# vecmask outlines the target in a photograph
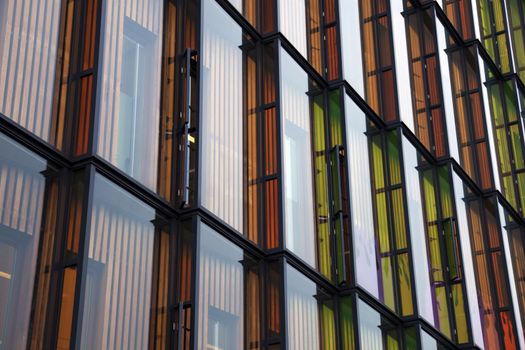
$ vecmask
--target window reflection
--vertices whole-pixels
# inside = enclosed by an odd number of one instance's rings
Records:
[[[59,18],[63,1],[59,0],[42,0],[37,2],[30,0],[2,0],[0,4],[0,112],[46,141],[54,142],[53,138],[56,126],[53,122],[53,96],[55,81],[55,71],[59,42],[58,38],[60,22]]]
[[[359,327],[360,345],[362,349],[373,350],[398,350],[399,346],[398,331],[396,327],[363,301],[359,299],[358,304],[358,317]]]
[[[198,285],[197,336],[197,348],[209,350],[228,350],[258,348],[260,341],[260,326],[259,295],[261,287],[257,263],[244,253],[242,249],[230,242],[205,224],[201,222],[199,236],[199,264],[197,281]]]
[[[46,187],[46,180],[43,174],[47,167],[46,161],[24,149],[0,133],[0,349],[20,349],[25,348],[28,340],[28,334],[33,294],[34,289],[39,302],[34,306],[45,309],[44,293],[34,286],[35,271],[39,274],[41,280],[48,281],[49,271],[44,271],[36,266],[39,244],[42,233],[44,199]],[[56,198],[56,188],[50,187],[51,192],[47,194],[50,211],[54,206]],[[47,256],[43,255],[40,264],[47,269],[51,268]],[[45,241],[52,244],[53,231],[46,231]],[[35,332],[41,331],[42,324],[36,324]],[[51,253],[46,250],[46,255]]]
[[[122,0],[105,2],[105,19],[102,25],[101,54],[99,61],[101,72],[98,89],[99,136],[97,153],[150,188],[156,189],[157,175],[159,113],[160,103],[160,86],[162,35],[162,20],[163,2],[159,0]]]
[[[285,195],[286,247],[298,255],[312,266],[316,266],[315,257],[313,198],[312,161],[311,156],[312,152],[310,130],[310,101],[307,94],[309,90],[308,76],[292,58],[281,48],[281,55],[282,112],[284,127],[284,161]]]
[[[329,295],[325,294],[321,289],[317,288],[316,284],[291,266],[287,265],[286,270],[286,297],[287,319],[287,348],[293,350],[312,350],[316,349],[331,350],[335,350],[335,330],[334,309],[333,302]]]
[[[155,211],[97,174],[94,181],[93,198],[89,228],[87,271],[83,304],[83,317],[81,325],[81,349],[118,348],[142,349],[147,347],[149,335],[150,306],[152,298],[152,278],[154,261],[155,219]]]

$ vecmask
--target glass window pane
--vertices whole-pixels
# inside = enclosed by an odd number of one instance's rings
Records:
[[[205,224],[200,224],[199,250],[200,254],[197,280],[198,286],[197,335],[197,348],[209,350],[234,350],[243,348],[244,285],[245,276],[243,269],[244,255],[242,249],[227,240]],[[251,278],[248,273],[247,280]]]
[[[26,348],[32,303],[39,243],[42,229],[44,201],[44,193],[46,189],[46,178],[42,173],[48,168],[45,160],[30,152],[4,135],[0,133],[0,347],[7,349],[19,349]],[[41,261],[42,265],[50,262]]]
[[[308,57],[307,52],[306,13],[306,0],[278,0],[279,4],[278,12],[279,16],[279,29],[299,52],[306,58]]]
[[[357,283],[378,298],[378,291],[377,272],[375,254],[375,237],[371,186],[363,185],[369,183],[371,178],[369,152],[369,142],[366,134],[367,120],[365,113],[345,94],[346,133],[348,154],[348,168],[350,188],[351,222],[354,247],[354,255],[356,270]]]
[[[151,189],[156,189],[157,183],[160,100],[161,55],[163,28],[162,21],[163,1],[158,0],[105,1],[102,28],[99,63],[100,71],[97,97],[98,131],[97,153],[104,158]]]
[[[396,327],[389,322],[376,311],[362,300],[358,300],[358,319],[359,325],[360,347],[363,349],[386,350],[398,350],[398,337]]]
[[[152,297],[152,284],[155,228],[152,222],[156,218],[154,210],[116,186],[97,173],[94,182],[92,207],[88,233],[89,237],[84,300],[83,301],[83,317],[81,325],[81,349],[110,348],[146,348],[148,344],[149,316]]]
[[[243,41],[242,30],[231,17],[226,14],[215,0],[204,0],[203,5],[203,49],[201,61],[202,113],[201,131],[202,163],[201,173],[202,205],[207,208],[235,229],[242,233],[243,223],[243,93],[246,88],[243,84],[243,66],[247,64],[247,60],[243,60],[243,52],[241,48]],[[248,176],[256,176],[256,167],[249,170]],[[249,142],[247,153],[256,152]],[[250,129],[255,134],[256,124]],[[256,140],[248,136],[251,141],[256,145]],[[256,116],[248,116],[255,121]]]
[[[330,297],[317,287],[316,284],[291,266],[287,265],[286,270],[286,298],[287,320],[287,348],[291,350],[312,350],[316,349],[331,350],[335,350],[335,326],[333,302]]]
[[[5,0],[0,3],[0,112],[44,140],[53,142],[53,110],[55,78],[55,70],[57,65],[59,44],[60,16],[63,1],[57,0],[44,0],[35,2],[31,0]]]
[[[313,184],[312,173],[310,121],[310,102],[307,94],[309,90],[308,76],[283,48],[281,50],[281,87],[282,115],[284,130],[284,162],[284,175],[286,238],[286,247],[311,265],[316,266],[315,252],[313,212]]]

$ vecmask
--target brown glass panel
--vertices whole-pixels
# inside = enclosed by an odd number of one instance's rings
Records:
[[[247,267],[247,271],[245,271],[245,323],[245,349],[251,349],[258,350],[262,348],[261,339],[261,319],[262,319],[260,310],[261,296],[260,297],[261,289],[261,284],[258,266],[253,263]]]
[[[280,311],[281,307],[280,300],[280,290],[282,285],[280,269],[280,266],[278,262],[273,262],[269,264],[268,275],[268,282],[266,290],[267,298],[266,310],[268,323],[267,325],[268,337],[268,341],[272,343],[272,338],[278,337],[280,334]]]
[[[383,110],[383,114],[385,121],[393,121],[397,119],[396,106],[395,84],[392,70],[384,71],[381,76],[381,80],[382,86],[381,85],[382,94]]]
[[[311,0],[307,2],[308,6],[307,12],[308,14],[308,29],[309,33],[308,44],[308,59],[311,64],[318,72],[322,74],[323,70],[322,61],[321,38],[321,27],[320,2],[319,0]]]
[[[275,12],[275,7],[276,5],[274,0],[263,0],[261,1],[262,5],[262,29],[263,33],[267,33],[271,32],[275,30],[275,20],[274,16]]]
[[[444,123],[443,116],[441,112],[441,108],[436,108],[431,111],[434,135],[434,142],[436,158],[437,157],[445,156],[447,154],[446,149],[446,134],[444,128]]]
[[[78,116],[78,125],[76,137],[75,150],[75,155],[79,155],[84,154],[88,151],[89,135],[90,121],[91,117],[92,95],[93,90],[92,81],[92,75],[88,75],[80,80],[80,98]]]
[[[277,173],[277,151],[276,116],[276,112],[274,107],[265,111],[265,147],[266,145],[265,154],[265,159],[266,175],[271,175]]]
[[[32,315],[31,349],[42,349],[44,345],[44,335],[47,329],[46,324],[46,318],[48,314],[49,306],[48,302],[49,292],[56,277],[52,280],[54,258],[53,254],[56,242],[55,235],[58,214],[58,197],[59,191],[57,182],[53,181],[49,188],[44,229],[42,233],[42,240],[39,265],[37,268],[37,274],[34,301],[34,308]]]
[[[480,184],[484,189],[488,189],[492,187],[492,177],[489,158],[488,146],[486,141],[477,144],[476,151],[478,155],[478,164],[480,176]]]
[[[83,55],[84,57],[83,68],[81,69],[86,70],[92,68],[94,64],[95,48],[95,37],[97,20],[98,2],[97,0],[93,0],[91,1],[87,1],[86,18],[85,30],[84,35],[84,48]]]
[[[500,315],[500,320],[501,328],[503,331],[503,341],[505,350],[513,350],[518,348],[514,334],[515,334],[514,327],[513,323],[511,319],[510,312],[502,312]]]
[[[266,186],[265,190],[266,196],[266,240],[267,238],[266,247],[267,249],[271,249],[279,247],[278,234],[278,195],[277,180],[266,181]]]
[[[326,45],[327,47],[326,52],[326,56],[328,72],[328,80],[338,79],[339,67],[339,57],[337,47],[337,34],[336,27],[334,26],[326,29]]]
[[[388,16],[382,16],[377,22],[377,34],[378,36],[377,41],[377,45],[379,46],[381,54],[380,55],[380,62],[382,67],[388,67],[392,65],[392,52],[390,34],[391,36],[390,29],[390,25]]]
[[[504,268],[505,267],[501,250],[496,252],[492,253],[492,262],[495,280],[494,279],[493,284],[497,294],[499,307],[503,308],[509,305],[509,302],[507,292],[507,287],[505,279],[506,272]]]
[[[64,270],[63,277],[63,283],[60,310],[60,316],[58,325],[57,350],[66,350],[70,349],[71,334],[74,308],[75,291],[77,272],[76,267],[69,267]]]

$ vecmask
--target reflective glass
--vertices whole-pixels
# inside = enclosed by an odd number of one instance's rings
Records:
[[[80,349],[119,348],[140,349],[148,346],[149,337],[150,315],[153,287],[154,256],[155,228],[153,223],[156,218],[154,210],[98,174],[94,178],[93,197],[88,232],[89,238],[87,256],[86,278],[82,303],[83,307]]]
[[[286,270],[286,299],[287,321],[287,349],[296,350],[336,350],[335,321],[334,317],[335,313],[333,302],[330,297],[317,287],[316,284],[291,266],[287,265]]]
[[[357,283],[363,287],[373,295],[378,297],[377,271],[375,257],[375,237],[371,186],[366,186],[371,180],[369,152],[368,147],[369,142],[366,134],[367,124],[367,118],[364,112],[355,104],[351,98],[345,95],[346,134],[348,154],[348,168],[350,189],[351,222],[354,247],[354,259],[356,268],[356,275]]]
[[[36,307],[42,312],[46,312],[47,302],[47,290],[42,289],[42,283],[49,284],[51,251],[43,247],[39,266],[37,266],[40,240],[52,247],[54,235],[53,229],[57,195],[55,186],[46,186],[45,172],[48,168],[46,161],[0,133],[0,349],[25,349],[28,342],[30,320],[30,315],[33,315],[33,332],[42,337],[44,322],[40,315],[32,313],[32,307]],[[46,222],[44,211],[45,203],[48,210],[53,213],[50,219]],[[35,297],[36,305],[32,306],[33,297]],[[40,278],[35,281],[35,274]]]
[[[197,349],[242,349],[243,339],[242,323],[244,310],[244,297],[243,288],[244,280],[242,263],[243,259],[243,251],[222,237],[205,224],[200,224],[198,284],[199,288],[197,323],[198,327],[197,340]]]
[[[162,36],[163,38],[163,0],[118,0],[104,2],[101,35],[97,100],[98,126],[97,154],[104,158],[151,189],[156,190],[157,185],[160,103]]]
[[[308,96],[309,88],[308,76],[283,48],[280,53],[281,61],[281,105],[283,132],[284,179],[286,247],[311,265],[316,266],[314,231],[314,215],[313,194],[314,196],[312,173],[312,152],[310,126],[310,101]]]
[[[60,53],[59,48],[60,16],[64,1],[58,0],[44,0],[35,2],[31,0],[2,0],[0,4],[0,112],[39,137],[51,143],[55,143],[60,128],[53,117],[54,113],[55,72]]]
[[[389,322],[370,306],[362,300],[358,300],[358,316],[360,344],[361,349],[388,350],[398,350],[399,348],[398,330],[394,325]]]

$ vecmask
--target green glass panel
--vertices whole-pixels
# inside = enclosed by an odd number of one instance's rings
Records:
[[[515,194],[513,177],[510,175],[506,175],[508,176],[503,177],[503,187],[505,197],[510,204],[515,208],[517,208],[516,198]]]
[[[409,257],[407,253],[398,255],[398,274],[400,291],[401,303],[401,312],[403,316],[409,316],[414,313],[412,295],[412,286],[410,269],[409,262]]]
[[[343,135],[342,131],[343,129],[343,125],[341,109],[341,105],[340,90],[334,90],[329,93],[329,102],[330,120],[332,140],[332,146],[339,145],[343,145]]]
[[[374,178],[376,190],[379,190],[385,187],[384,178],[383,154],[381,138],[380,135],[372,136],[372,154],[373,162]]]
[[[460,273],[459,258],[458,247],[456,239],[457,239],[455,231],[455,222],[449,219],[443,222],[443,227],[447,258],[450,279],[453,280],[460,278]]]
[[[496,130],[497,148],[498,150],[501,172],[506,173],[510,172],[511,170],[509,151],[506,132],[504,127],[497,129]]]
[[[386,200],[386,195],[384,192],[376,194],[377,217],[379,246],[380,253],[390,252],[390,243],[388,223],[387,209]]]
[[[498,35],[496,38],[498,44],[499,50],[501,69],[503,73],[509,72],[510,71],[510,67],[509,52],[507,43],[506,34],[505,33]]]
[[[330,153],[331,163],[332,182],[334,210],[335,214],[336,213],[344,209],[340,205],[342,205],[341,190],[341,183],[340,174],[341,168],[340,156],[338,152],[339,148],[337,147],[332,149]]]
[[[396,240],[396,249],[403,249],[407,247],[407,237],[405,221],[405,216],[403,194],[403,189],[399,188],[392,191],[391,195],[392,201],[393,215],[394,229]]]
[[[401,178],[400,155],[400,150],[401,146],[400,144],[399,133],[396,131],[392,131],[387,133],[388,158],[389,159],[390,185],[396,185],[401,183]]]
[[[323,105],[323,97],[320,95],[313,98],[313,128],[314,142],[313,140],[315,173],[314,175],[316,195],[316,223],[318,246],[318,251],[319,269],[322,274],[331,280],[330,245],[329,206],[328,189],[328,177],[326,157],[325,128],[325,123]]]
[[[435,223],[428,226],[428,237],[430,257],[431,267],[431,272],[432,282],[436,283],[439,282],[439,283],[444,282],[443,270],[441,256],[440,239],[438,227],[436,223]]]
[[[483,36],[487,36],[491,34],[492,30],[489,10],[489,0],[480,0],[479,3],[482,25],[482,30]]]
[[[342,283],[346,278],[345,268],[344,254],[343,233],[344,229],[343,224],[343,218],[342,214],[338,214],[334,223],[335,227],[336,253],[336,261],[339,274],[338,277],[338,283]]]
[[[520,16],[518,4],[517,1],[519,0],[508,0],[508,4],[510,8],[510,12],[509,10],[510,15],[511,27],[516,27],[520,25]]]
[[[384,304],[393,310],[395,310],[395,302],[392,263],[390,255],[385,257],[381,257],[381,268],[382,288],[383,300]]]
[[[437,208],[435,191],[434,184],[433,174],[431,170],[428,170],[423,173],[423,186],[425,201],[425,210],[427,222],[433,222],[437,220]]]
[[[325,302],[321,304],[322,329],[322,333],[323,350],[336,350],[336,342],[335,325],[334,312],[332,302]]]
[[[352,301],[351,297],[343,297],[340,302],[340,311],[342,339],[342,350],[355,350],[355,328],[353,316],[353,308]]]
[[[514,88],[514,82],[511,80],[505,82],[503,87],[504,91],[505,101],[507,109],[507,118],[509,123],[515,122],[518,118],[518,105]]]
[[[525,173],[519,173],[521,174],[517,174],[518,185],[518,189],[519,195],[521,202],[521,210],[523,213],[523,208],[525,201]],[[518,210],[519,212],[519,207]]]
[[[459,344],[465,343],[469,341],[467,323],[467,318],[462,287],[463,286],[459,283],[452,285],[452,295],[456,324],[457,335]]]
[[[389,350],[398,350],[399,348],[399,344],[397,331],[394,329],[395,330],[390,330],[387,332],[386,339],[386,349]]]
[[[503,105],[502,105],[499,84],[494,84],[489,87],[489,91],[492,110],[492,118],[494,123],[494,127],[498,127],[504,125]]]
[[[405,338],[404,346],[404,350],[417,350],[417,328],[415,327],[411,327],[404,330],[404,340]]]
[[[513,124],[515,125],[510,126],[510,133],[513,151],[514,151],[514,157],[516,171],[517,170],[523,169],[525,165],[524,163],[523,150],[523,144],[518,124]]]
[[[452,190],[449,173],[449,167],[443,166],[438,169],[439,186],[440,190],[441,200],[442,218],[448,218],[453,216]]]
[[[503,9],[503,1],[501,0],[492,0],[494,17],[494,21],[496,29],[497,32],[505,31],[505,19]]]
[[[438,328],[446,337],[450,339],[451,335],[450,322],[448,310],[448,298],[446,290],[444,286],[439,286],[435,288],[436,302],[437,303],[436,308],[438,312],[438,319],[439,321]]]

